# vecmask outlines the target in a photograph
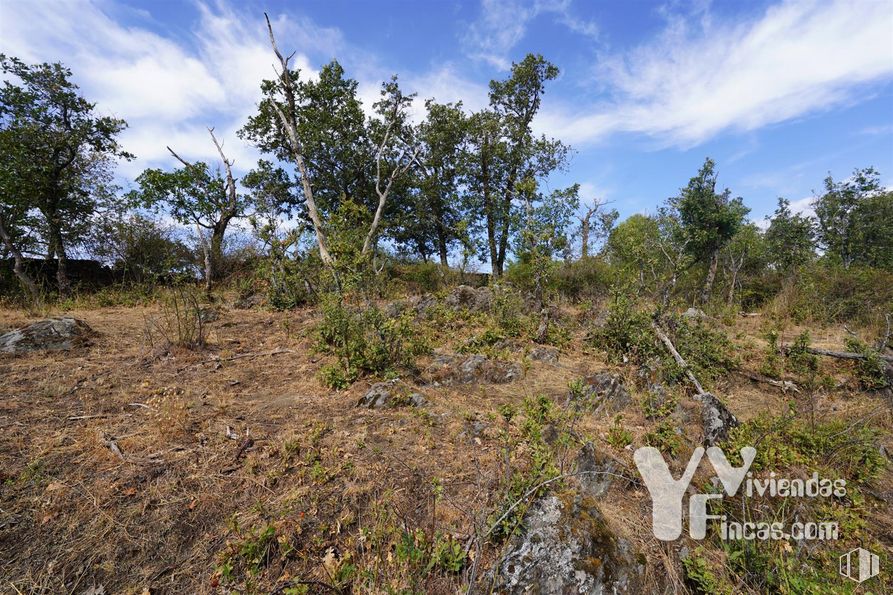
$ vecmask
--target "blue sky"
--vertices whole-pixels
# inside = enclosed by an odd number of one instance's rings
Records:
[[[239,168],[250,168],[258,154],[234,136],[257,101],[259,80],[271,77],[273,60],[266,42],[262,12],[270,12],[282,48],[296,51],[296,61],[310,77],[328,60],[338,57],[370,105],[381,81],[395,72],[411,91],[443,101],[462,100],[470,110],[485,106],[488,80],[505,76],[511,63],[529,52],[541,53],[561,68],[561,76],[548,89],[535,129],[568,141],[576,150],[570,168],[548,182],[555,187],[579,181],[584,197],[606,199],[624,215],[650,211],[685,184],[708,155],[717,160],[721,184],[744,198],[756,221],[773,210],[778,196],[788,197],[802,211],[829,171],[843,179],[856,167],[875,165],[888,186],[893,182],[893,1],[675,2],[554,0],[459,2],[437,1],[222,1],[0,0],[0,51],[31,61],[63,61],[72,68],[86,95],[104,112],[123,117],[131,124],[122,141],[139,159],[120,168],[122,179],[129,180],[145,167],[173,165],[164,148],[169,144],[186,157],[212,160],[216,157],[205,128],[213,125]]]

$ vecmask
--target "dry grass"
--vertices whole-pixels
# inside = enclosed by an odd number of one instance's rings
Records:
[[[93,585],[103,585],[108,593],[223,593],[221,567],[247,544],[257,542],[265,557],[246,588],[267,593],[296,579],[307,581],[312,591],[337,582],[335,574],[348,563],[378,573],[383,585],[402,581],[386,549],[372,547],[376,533],[395,527],[441,531],[465,542],[490,509],[503,458],[497,413],[500,406],[542,393],[562,403],[570,381],[608,367],[598,355],[583,351],[580,331],[563,351],[559,366],[531,362],[524,380],[506,385],[420,388],[432,404],[424,409],[371,410],[354,407],[368,381],[336,393],[322,387],[316,375],[325,361],[311,351],[314,313],[308,310],[283,313],[225,310],[210,326],[206,348],[153,351],[144,343],[144,320],[159,314],[153,307],[72,311],[99,333],[91,348],[71,353],[34,354],[0,361],[0,591],[31,593],[79,593]],[[650,537],[650,500],[644,488],[614,488],[601,506],[611,526],[634,543],[648,561],[649,584],[677,584],[676,545],[663,545]],[[788,396],[732,375],[719,388],[742,419],[784,410]],[[820,414],[854,419],[880,406],[877,397],[840,391],[819,401]],[[606,439],[613,415],[585,416],[578,430],[618,457],[635,476],[630,450],[613,450]],[[680,462],[701,438],[696,407],[684,400],[677,415],[686,439]],[[433,573],[428,580],[411,586],[420,592],[455,592],[464,576]],[[624,413],[624,423],[639,444],[651,425],[636,405]],[[22,312],[0,309],[0,330],[31,322]],[[760,345],[755,321],[746,318],[739,329],[755,345]],[[478,564],[485,569],[499,555],[498,547],[486,547]],[[476,439],[469,432],[470,419],[487,425]],[[281,354],[230,359],[237,355],[288,349]],[[277,538],[268,544],[256,536],[270,526]],[[434,503],[432,481],[443,485],[443,499]],[[874,420],[891,430],[890,411]]]

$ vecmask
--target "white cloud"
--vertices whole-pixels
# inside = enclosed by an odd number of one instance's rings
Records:
[[[128,26],[108,15],[121,8],[85,0],[46,0],[39,2],[5,2],[0,5],[3,42],[2,50],[30,62],[62,60],[72,71],[85,96],[96,102],[98,111],[126,119],[130,127],[120,136],[125,149],[137,155],[137,161],[121,164],[120,174],[133,176],[146,167],[173,163],[165,147],[169,145],[185,158],[214,161],[219,158],[206,129],[210,125],[224,142],[227,156],[236,161],[237,168],[248,169],[257,158],[256,150],[236,138],[235,132],[253,111],[260,96],[260,80],[272,76],[274,57],[270,51],[262,16],[238,14],[221,1],[213,5],[197,4],[199,18],[187,39],[175,40],[150,31],[151,17],[144,11],[132,13],[143,26]],[[316,50],[333,51],[341,43],[338,31],[315,27],[310,21],[274,18],[274,28],[283,40]],[[316,75],[306,52],[297,53],[293,63],[309,76]]]
[[[597,24],[577,18],[572,13],[570,9],[571,0],[536,0],[532,3],[521,0],[482,0],[482,17],[471,25],[463,38],[467,54],[472,58],[482,60],[501,70],[508,70],[511,65],[508,54],[525,36],[530,21],[543,14],[552,14],[558,22],[574,32],[594,39],[598,37],[599,31]]]
[[[658,38],[626,53],[603,55],[598,70],[599,81],[611,91],[613,100],[575,112],[567,106],[545,112],[537,126],[574,143],[594,142],[616,132],[646,133],[667,144],[693,146],[727,130],[745,131],[795,118],[856,99],[862,84],[890,79],[893,74],[893,53],[889,39],[893,28],[893,13],[888,2],[870,0],[856,3],[840,1],[791,0],[769,8],[760,18],[747,22],[720,22],[718,18],[703,13],[685,18],[670,15],[666,29]]]

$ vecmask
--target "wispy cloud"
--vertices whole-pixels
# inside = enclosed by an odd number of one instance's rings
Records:
[[[727,22],[702,11],[695,15],[668,15],[668,25],[659,37],[630,51],[602,55],[598,71],[599,82],[608,88],[612,98],[598,106],[575,110],[566,107],[545,113],[538,126],[576,143],[594,142],[617,132],[645,133],[663,144],[694,146],[726,130],[746,131],[789,120],[856,100],[864,84],[893,79],[893,53],[889,49],[893,18],[888,2],[868,0],[863,2],[792,0],[769,8],[761,17],[748,22]]]
[[[127,25],[109,16],[109,6],[84,0],[78,1],[11,2],[2,4],[3,50],[30,62],[63,60],[73,71],[86,96],[97,103],[97,110],[126,119],[130,125],[120,138],[126,149],[136,154],[139,161],[121,166],[124,175],[132,175],[144,167],[171,162],[165,147],[169,144],[186,158],[212,160],[218,158],[205,127],[216,127],[218,136],[226,140],[227,156],[235,159],[238,167],[247,168],[257,159],[253,149],[235,138],[235,132],[253,110],[260,94],[260,81],[273,75],[272,59],[261,18],[247,18],[220,2],[213,5],[197,4],[199,16],[188,39],[167,38],[151,30],[149,17],[144,13],[133,13],[135,25]],[[340,43],[337,31],[316,27],[312,23],[279,17],[274,26],[304,47],[331,47]],[[315,72],[306,53],[297,53],[294,63],[311,76]]]
[[[598,24],[573,16],[570,0],[536,0],[532,3],[519,0],[482,0],[480,18],[471,25],[462,39],[467,55],[474,59],[482,60],[501,70],[508,70],[512,64],[508,54],[524,37],[531,21],[541,15],[548,14],[553,16],[557,22],[567,27],[574,32],[594,39],[598,37],[599,29]]]

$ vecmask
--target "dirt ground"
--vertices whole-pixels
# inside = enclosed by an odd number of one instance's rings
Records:
[[[531,361],[522,380],[506,385],[418,386],[429,406],[374,410],[355,406],[370,384],[364,380],[341,392],[322,387],[317,374],[325,360],[312,350],[313,311],[275,312],[222,308],[219,319],[211,324],[210,345],[202,350],[159,350],[146,341],[146,320],[156,313],[150,306],[73,311],[65,313],[85,321],[96,331],[92,346],[67,353],[36,353],[18,357],[0,356],[0,593],[82,593],[101,586],[108,593],[228,593],[220,573],[229,551],[250,557],[246,544],[268,525],[296,551],[266,562],[253,588],[260,592],[284,592],[284,585],[297,578],[313,592],[330,590],[333,568],[349,554],[360,567],[385,569],[389,555],[369,545],[376,529],[391,523],[403,527],[435,528],[464,544],[491,502],[503,455],[498,407],[541,394],[563,403],[570,381],[610,367],[599,354],[582,350],[578,336],[563,351],[558,365]],[[664,545],[650,538],[650,499],[641,484],[613,489],[601,506],[612,529],[637,544],[655,581],[667,583],[680,544]],[[734,375],[722,382],[722,395],[741,419],[783,411],[790,395]],[[878,396],[833,393],[816,404],[821,416],[870,417],[887,430],[886,449],[892,448],[890,407]],[[746,367],[750,353],[759,351],[758,321],[742,319],[738,332]],[[604,437],[613,420],[608,414],[581,421],[584,430],[610,449]],[[422,592],[454,592],[463,578],[437,576],[416,588]],[[875,504],[876,532],[893,548],[889,506]],[[0,310],[0,332],[35,321],[19,311]],[[685,438],[695,445],[702,431],[692,402],[681,406],[691,412]],[[637,438],[646,430],[643,414],[631,410],[623,420]],[[630,449],[612,452],[636,478]],[[840,346],[838,331],[830,329],[820,343]],[[889,476],[878,487],[880,499],[892,497]],[[486,549],[477,563],[485,570],[497,553]]]

